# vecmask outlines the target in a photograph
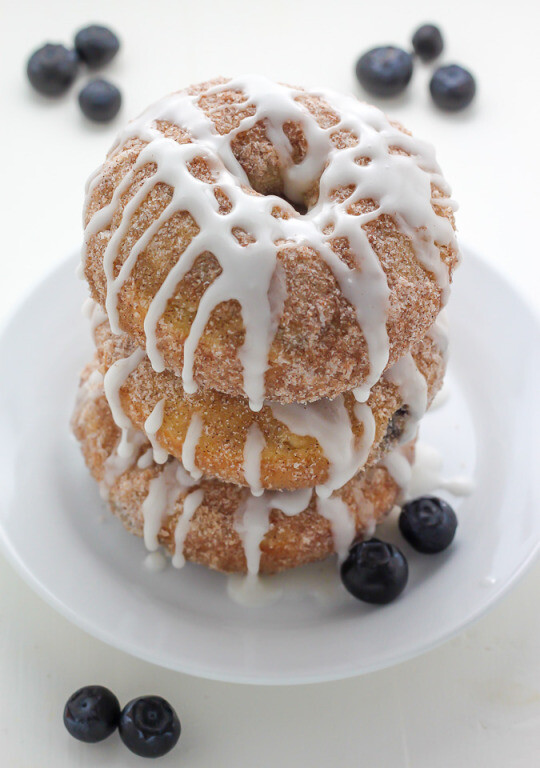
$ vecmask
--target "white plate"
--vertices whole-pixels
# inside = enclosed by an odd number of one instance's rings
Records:
[[[325,567],[313,568],[306,579],[336,587],[337,600],[307,594],[304,577],[298,575],[287,598],[256,608],[239,606],[227,598],[225,577],[195,566],[152,574],[142,566],[145,554],[142,541],[130,536],[105,510],[68,427],[79,370],[92,354],[89,332],[79,310],[86,288],[74,277],[75,259],[62,264],[26,301],[11,322],[0,343],[1,507],[0,532],[4,549],[21,574],[53,607],[95,636],[134,655],[186,673],[223,680],[266,684],[311,682],[348,677],[388,666],[420,653],[447,639],[494,604],[531,562],[540,542],[540,510],[538,486],[533,480],[533,467],[539,467],[540,410],[537,402],[540,377],[540,335],[536,320],[509,286],[482,261],[466,251],[449,308],[452,350],[449,374],[450,397],[446,405],[426,417],[420,438],[439,447],[445,458],[445,473],[451,475],[475,472],[476,490],[457,506],[460,524],[454,546],[440,557],[422,557],[400,542],[409,559],[411,578],[407,589],[398,601],[381,609],[361,604],[340,590],[337,576]],[[394,525],[386,524],[385,537],[400,541]]]

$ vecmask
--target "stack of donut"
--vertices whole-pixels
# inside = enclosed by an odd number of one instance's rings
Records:
[[[90,288],[89,310],[97,355],[83,372],[73,422],[87,464],[112,509],[130,531],[143,536],[148,550],[167,549],[178,567],[188,560],[225,572],[273,573],[337,553],[343,557],[354,540],[368,535],[395,504],[412,458],[418,423],[442,383],[446,346],[439,317],[458,258],[451,199],[430,145],[420,142],[374,107],[347,96],[277,84],[259,75],[205,82],[164,98],[127,126],[87,186],[83,272]]]

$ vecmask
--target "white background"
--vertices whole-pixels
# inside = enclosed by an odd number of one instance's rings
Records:
[[[429,67],[419,66],[407,96],[387,102],[385,108],[419,135],[436,143],[440,161],[461,205],[457,221],[462,237],[517,286],[529,303],[540,306],[539,198],[540,158],[538,135],[540,120],[538,41],[539,17],[533,0],[481,3],[459,0],[439,5],[429,1],[303,0],[105,0],[2,0],[0,22],[0,174],[0,264],[0,320],[4,320],[32,285],[77,247],[81,238],[81,211],[84,181],[103,156],[122,122],[168,91],[215,75],[257,71],[288,82],[347,90],[356,88],[352,70],[355,58],[369,46],[393,42],[405,46],[415,25],[432,19],[442,26],[447,42],[444,60],[466,64],[478,77],[478,98],[466,113],[448,116],[431,107],[427,90]],[[177,706],[185,729],[180,746],[159,764],[192,768],[281,768],[372,765],[376,767],[459,768],[532,768],[540,764],[540,566],[536,566],[510,596],[486,618],[445,646],[399,667],[349,681],[311,686],[269,689],[236,686],[193,679],[137,661],[90,638],[44,605],[0,558],[0,765],[12,768],[77,768],[81,766],[130,766],[142,763],[122,749],[117,739],[90,748],[70,740],[61,723],[62,704],[74,688],[92,681],[112,686],[122,700],[147,692],[161,693]],[[46,40],[69,43],[74,31],[92,20],[110,24],[122,37],[123,51],[104,74],[119,85],[125,97],[121,114],[113,126],[90,126],[79,113],[75,97],[85,75],[65,99],[50,102],[32,93],[24,78],[27,53]],[[475,306],[470,306],[471,324],[475,322]]]

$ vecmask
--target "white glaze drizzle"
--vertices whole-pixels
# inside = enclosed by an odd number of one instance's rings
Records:
[[[448,362],[449,339],[448,334],[449,332],[447,311],[443,309],[439,314],[427,334],[434,343],[442,355],[444,362]]]
[[[144,436],[140,433],[134,430],[129,430],[129,444],[131,449],[129,453],[124,451],[120,455],[119,448],[121,440],[119,440],[115,450],[109,455],[104,463],[104,473],[102,487],[103,496],[107,497],[109,490],[120,476],[134,465],[138,451],[145,442]]]
[[[405,427],[400,437],[400,443],[405,444],[415,437],[420,420],[427,410],[428,400],[428,391],[426,379],[419,370],[411,353],[408,353],[401,358],[384,374],[386,379],[398,387],[404,405],[408,406],[409,412],[405,422]]]
[[[162,552],[158,551],[154,551],[149,553],[145,558],[143,562],[144,568],[150,572],[161,572],[166,569],[168,563],[167,559]]]
[[[120,397],[120,390],[127,379],[144,358],[144,350],[138,348],[128,357],[115,361],[105,374],[103,383],[105,395],[110,408],[114,422],[122,431],[118,452],[119,456],[130,456],[134,450],[132,439],[133,426],[131,421],[122,408]]]
[[[265,491],[258,497],[246,491],[246,498],[236,514],[234,527],[241,539],[244,549],[246,560],[248,576],[256,576],[259,571],[261,552],[260,547],[261,543],[269,529],[270,514],[273,509],[277,509],[290,516],[298,514],[308,507],[313,492],[310,488],[293,491]]]
[[[174,511],[174,506],[181,490],[178,483],[176,473],[176,461],[170,461],[157,476],[150,481],[148,493],[142,504],[142,512],[144,524],[143,533],[145,546],[150,551],[156,551],[159,546],[158,536],[165,518]]]
[[[99,326],[107,320],[107,314],[99,304],[90,297],[87,297],[83,303],[81,310],[84,317],[89,320],[91,334],[93,335],[97,327]]]
[[[163,464],[167,461],[169,454],[159,443],[156,438],[156,434],[162,426],[164,413],[165,398],[161,398],[156,404],[151,413],[146,420],[144,424],[144,431],[151,444],[153,452],[153,460],[158,464]]]
[[[211,119],[198,107],[199,96],[177,93],[164,98],[127,126],[118,137],[112,155],[131,137],[147,142],[132,169],[115,190],[111,203],[94,214],[85,230],[85,243],[108,225],[120,199],[141,167],[153,162],[158,168],[126,205],[121,222],[107,244],[103,266],[107,281],[106,307],[114,333],[119,331],[117,298],[138,257],[159,229],[176,211],[189,210],[200,229],[164,281],[151,304],[144,322],[149,357],[156,371],[165,366],[157,345],[156,328],[175,289],[198,255],[209,250],[218,259],[222,272],[202,297],[184,347],[183,383],[188,394],[196,391],[192,364],[197,346],[212,310],[222,302],[236,298],[240,305],[245,329],[245,342],[239,354],[244,369],[244,390],[254,411],[262,407],[269,348],[278,322],[272,297],[277,253],[283,241],[310,245],[320,253],[355,310],[368,347],[370,370],[365,382],[354,393],[363,402],[388,362],[389,349],[386,328],[389,292],[385,274],[361,227],[383,214],[392,215],[402,231],[412,239],[418,261],[435,276],[447,300],[448,272],[437,247],[456,244],[450,221],[436,214],[431,204],[454,206],[430,146],[399,131],[379,110],[350,97],[323,91],[317,91],[340,115],[339,123],[324,129],[298,100],[304,93],[258,76],[247,76],[212,87],[206,95],[228,90],[242,90],[255,113],[241,120],[239,126],[226,135],[218,134]],[[271,208],[286,205],[279,197],[247,195],[239,185],[248,183],[247,176],[231,150],[232,139],[262,120],[281,159],[286,196],[300,203],[308,188],[320,175],[319,202],[302,217],[291,207],[289,220],[273,218]],[[159,181],[173,187],[173,198],[158,219],[139,238],[115,277],[114,269],[119,247],[135,210]],[[291,120],[301,123],[310,149],[301,164],[291,163],[291,148],[282,126]],[[347,237],[357,262],[351,270],[332,250],[322,229],[332,226],[330,238]],[[195,144],[181,144],[163,136],[156,127],[156,120],[171,121],[187,130]],[[210,184],[195,178],[186,165],[196,157],[205,157],[217,180]],[[339,150],[332,144],[331,135],[343,129],[353,132],[359,143]],[[377,209],[355,217],[347,212],[350,205],[362,199],[374,199]],[[218,186],[231,199],[231,212],[220,215],[213,192]],[[329,199],[333,188],[354,185],[354,192],[342,203]],[[242,247],[231,232],[237,226],[253,234],[256,242]],[[98,169],[87,185],[89,196],[101,177]],[[431,185],[437,186],[448,197],[432,200]],[[392,146],[410,153],[406,156],[389,152]],[[366,166],[354,161],[362,156],[371,160]]]
[[[319,514],[330,522],[334,545],[339,561],[343,561],[347,555],[348,551],[356,533],[355,521],[346,503],[338,496],[317,500],[317,510]]]
[[[249,427],[244,447],[244,478],[254,496],[261,496],[264,490],[261,485],[261,460],[262,452],[266,444],[264,436],[257,424],[255,423]]]
[[[375,437],[375,421],[369,405],[362,403],[355,403],[355,418],[364,425],[358,446],[352,427],[351,421],[342,395],[332,400],[325,399],[306,405],[269,403],[274,417],[283,423],[295,434],[312,436],[316,439],[329,463],[328,478],[325,483],[317,486],[317,493],[320,497],[328,498],[332,492],[346,484],[363,466],[367,458]]]
[[[183,553],[184,543],[187,536],[193,515],[201,505],[204,497],[204,493],[202,489],[198,489],[191,492],[184,498],[182,515],[178,519],[174,533],[175,549],[172,561],[174,567],[181,568],[185,563],[185,559]]]
[[[154,461],[154,451],[152,447],[150,447],[141,455],[137,462],[137,466],[141,469],[145,469],[150,467]]]
[[[203,426],[203,422],[201,417],[198,413],[194,413],[192,417],[185,436],[182,448],[182,463],[184,468],[191,476],[194,480],[198,480],[202,476],[202,472],[196,467],[195,460],[195,456],[196,448],[202,432]]]

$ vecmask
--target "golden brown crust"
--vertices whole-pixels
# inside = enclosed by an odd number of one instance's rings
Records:
[[[203,503],[193,516],[183,552],[186,559],[226,573],[246,572],[246,561],[241,540],[234,526],[235,517],[247,493],[246,489],[216,480],[203,479],[198,486],[204,493]],[[305,511],[292,517],[275,510],[270,513],[270,528],[261,545],[261,573],[273,573],[325,558],[335,551],[330,525],[316,510],[316,497],[312,496],[309,506]],[[97,482],[104,484],[105,463],[118,443],[119,433],[100,385],[88,387],[88,380],[95,367],[92,363],[83,373],[81,388],[72,423],[87,465]],[[399,489],[383,466],[375,466],[350,481],[336,494],[344,501],[354,518],[358,537],[387,514],[397,500]],[[148,469],[139,469],[135,464],[108,485],[108,500],[112,511],[130,532],[141,536],[143,529],[142,506],[152,479],[164,470],[164,465],[152,464]],[[167,518],[159,534],[159,542],[173,554],[174,550],[174,532],[176,524],[183,511],[183,499],[178,498],[173,513]],[[147,444],[140,448],[135,458],[149,448]],[[412,461],[412,446],[408,455]]]
[[[184,441],[192,416],[197,412],[203,420],[203,430],[196,449],[196,464],[205,475],[241,485],[248,485],[244,473],[244,448],[249,428],[254,424],[258,426],[266,441],[261,463],[261,487],[269,489],[291,490],[325,483],[328,479],[329,463],[315,437],[296,435],[274,416],[270,407],[266,404],[260,412],[251,412],[245,399],[226,395],[210,390],[200,391],[194,395],[186,395],[180,379],[167,371],[156,374],[146,356],[126,380],[120,391],[122,409],[137,429],[143,429],[146,420],[158,402],[165,398],[163,422],[156,436],[158,443],[170,454],[181,460]],[[402,394],[396,386],[383,378],[373,388],[368,403],[374,416],[376,427],[375,438],[366,465],[376,464],[383,452],[397,442],[404,420],[400,412],[404,405]],[[428,335],[423,341],[413,346],[412,353],[418,368],[428,383],[428,403],[440,388],[444,372],[443,354]],[[106,321],[95,330],[100,368],[102,375],[118,360],[128,357],[138,348],[127,335],[115,336]],[[355,399],[351,393],[345,393],[344,402],[350,416],[357,444],[361,443],[363,427],[354,414]]]
[[[309,245],[283,244],[277,257],[287,289],[283,313],[269,353],[269,365],[265,381],[267,398],[283,402],[306,402],[337,395],[362,383],[370,371],[366,342],[351,304],[345,299],[333,274],[318,252]],[[362,227],[386,274],[391,294],[387,326],[390,343],[389,366],[425,336],[441,308],[441,291],[435,279],[417,260],[411,240],[401,232],[391,215],[382,215]],[[119,326],[143,347],[146,341],[143,322],[153,297],[200,228],[188,211],[179,211],[165,222],[138,256],[133,271],[118,294]],[[214,308],[194,355],[194,378],[200,386],[237,396],[243,394],[243,370],[237,353],[246,338],[239,303],[231,299]],[[221,272],[216,255],[204,252],[177,286],[157,327],[157,345],[168,369],[179,375],[183,366],[183,348],[202,295]],[[250,193],[284,195],[279,155],[269,139],[263,120],[249,130],[237,134],[231,145],[252,186]],[[102,261],[106,246],[119,225],[126,205],[145,181],[155,173],[156,167],[150,162],[136,172],[132,182],[120,199],[110,222],[89,238],[85,271],[93,297],[104,307],[107,290]],[[91,191],[86,211],[86,224],[94,213],[110,203],[115,189],[132,169],[145,143],[131,138],[103,164],[100,180]],[[227,134],[238,126],[241,118],[254,113],[241,92],[230,90],[207,94],[212,81],[189,90],[200,95],[199,106],[212,119],[219,134]],[[172,197],[172,188],[158,181],[134,213],[120,247],[113,271],[117,274],[134,244],[164,210]],[[300,101],[324,128],[337,124],[336,112],[320,97],[306,93]],[[291,143],[291,160],[298,164],[306,153],[306,138],[299,123],[290,122],[285,130]],[[163,134],[183,143],[191,141],[187,133],[177,126],[162,121],[156,125]],[[337,128],[332,140],[337,148],[354,145],[355,135]],[[349,247],[346,238],[336,238],[329,243],[339,258],[347,262]],[[451,247],[440,247],[440,256],[452,273],[458,255]],[[353,216],[372,208],[373,200],[360,200],[348,209]],[[190,170],[198,178],[208,181],[208,170],[201,161]],[[306,195],[306,206],[312,205],[318,197],[318,179]],[[453,221],[452,211],[446,206],[433,206],[437,214]],[[288,204],[277,215],[290,216]],[[434,196],[443,194],[434,188]]]

